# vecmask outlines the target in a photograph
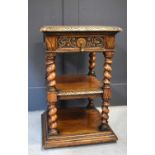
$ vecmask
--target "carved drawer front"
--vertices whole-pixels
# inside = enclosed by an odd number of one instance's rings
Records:
[[[59,36],[57,39],[57,47],[61,52],[61,50],[64,51],[68,51],[66,50],[70,51],[71,50],[79,52],[87,51],[91,51],[91,50],[93,51],[94,49],[98,50],[102,50],[104,47],[104,37],[102,36],[96,36],[92,35],[94,36],[71,36],[73,37],[67,36]]]
[[[114,35],[71,35],[73,36],[69,35],[50,35],[45,37],[45,41],[46,49],[50,51],[61,53],[62,52],[92,52],[96,51],[97,52],[101,52],[111,50],[109,51],[114,50],[115,46],[115,39]]]

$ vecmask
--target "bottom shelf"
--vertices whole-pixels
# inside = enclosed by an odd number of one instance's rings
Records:
[[[56,136],[52,136],[48,135],[47,122],[47,114],[45,111],[42,115],[42,138],[43,146],[45,149],[57,147],[75,146],[77,145],[92,144],[106,142],[113,142],[117,141],[117,137],[111,129],[111,128],[107,131],[99,131],[98,129],[98,125],[99,127],[101,121],[100,114],[96,109],[73,108],[72,108],[69,108],[65,109],[59,109],[58,112],[58,128],[60,133]]]

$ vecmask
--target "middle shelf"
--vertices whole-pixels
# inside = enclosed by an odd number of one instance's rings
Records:
[[[61,99],[65,100],[66,99],[71,99],[88,98],[94,98],[103,94],[102,84],[97,78],[93,76],[81,75],[61,75],[63,76],[58,76],[56,79],[56,86],[58,98]]]

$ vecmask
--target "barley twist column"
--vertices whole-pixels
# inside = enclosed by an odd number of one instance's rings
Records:
[[[48,84],[48,124],[49,134],[52,135],[56,135],[58,134],[57,125],[57,108],[56,106],[57,102],[56,85],[56,67],[55,60],[56,54],[51,52],[47,52],[46,63],[47,78]]]
[[[89,54],[89,70],[88,75],[92,76],[96,76],[95,73],[96,59],[96,52],[92,52],[90,53]],[[90,99],[89,97],[88,102],[87,108],[94,108],[94,106],[93,99]]]
[[[89,53],[89,70],[88,75],[96,76],[95,73],[96,59],[96,52],[93,52]]]
[[[108,106],[109,108],[111,96],[112,94],[110,86],[112,75],[112,60],[113,52],[105,52],[104,55],[105,59],[104,66],[104,72],[103,87],[103,95],[102,100],[103,98],[102,108],[102,112],[101,114],[102,118],[100,128],[101,132],[102,131],[108,130],[109,126],[108,128],[108,120],[109,116],[108,115],[109,111]]]

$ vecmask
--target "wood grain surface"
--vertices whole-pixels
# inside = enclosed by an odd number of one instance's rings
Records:
[[[110,99],[112,94],[110,84],[112,76],[112,57],[115,52],[115,34],[122,30],[117,27],[110,27],[78,26],[46,26],[40,29],[44,34],[44,41],[46,49],[46,64],[48,87],[48,111],[42,115],[43,143],[43,147],[46,148],[81,145],[86,144],[91,144],[103,142],[112,142],[117,140],[116,136],[111,129],[108,124]],[[90,52],[89,57],[89,68],[88,75],[68,75],[56,76],[56,54],[60,53],[64,53],[68,52]],[[88,98],[88,105],[84,109],[78,108],[58,109],[57,104],[57,100],[80,99],[83,98]],[[96,52],[100,52],[104,54],[103,76],[104,76],[102,82],[97,79],[95,74],[96,58]],[[102,105],[102,113],[100,114],[95,108],[93,101],[95,97],[102,97],[103,100]]]
[[[52,136],[48,135],[47,120],[47,115],[45,112],[42,116],[42,124],[43,146],[46,150],[48,148],[59,147],[72,146],[86,144],[92,144],[106,142],[114,142],[118,139],[109,126],[109,130],[103,132],[98,129],[101,122],[101,117],[99,112],[95,109],[75,108],[68,108],[66,109],[58,109],[58,125],[59,135],[55,136]]]

